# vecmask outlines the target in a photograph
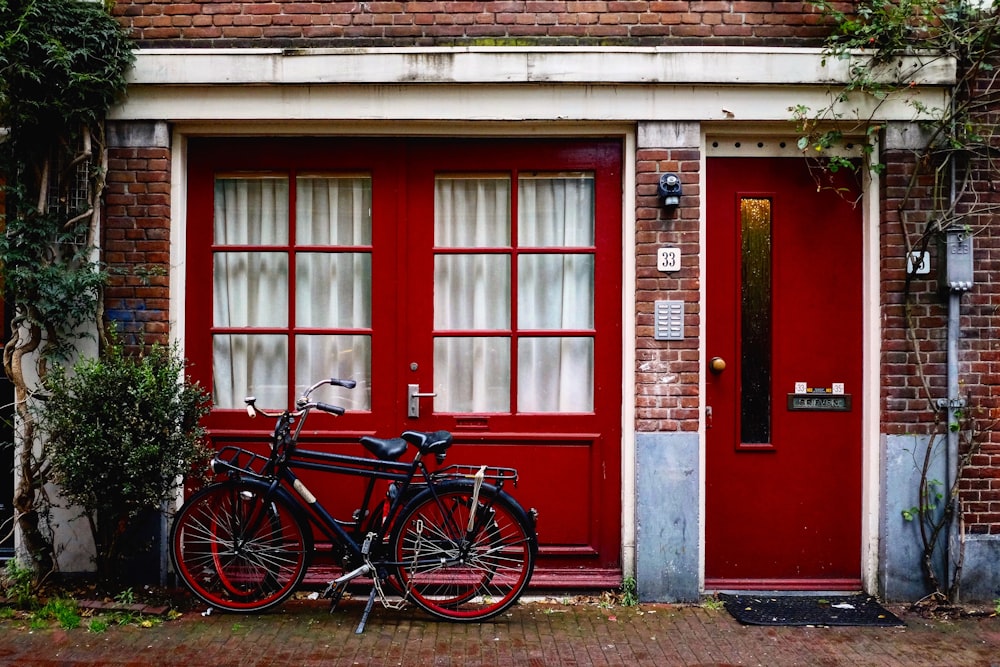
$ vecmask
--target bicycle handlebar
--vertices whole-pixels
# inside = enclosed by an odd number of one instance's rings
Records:
[[[356,381],[348,379],[340,379],[331,377],[317,382],[306,389],[296,402],[296,409],[288,412],[291,414],[297,416],[313,408],[338,416],[342,415],[346,412],[346,408],[322,402],[311,402],[308,397],[318,388],[325,385],[337,386],[352,389],[357,385]],[[258,414],[274,418],[280,417],[283,413],[263,410],[255,405],[256,396],[248,396],[244,399],[247,409],[248,416],[253,419]]]

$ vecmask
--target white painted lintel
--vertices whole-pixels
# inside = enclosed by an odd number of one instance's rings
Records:
[[[111,110],[110,119],[123,120],[207,121],[221,119],[232,121],[380,121],[567,121],[571,122],[644,120],[753,122],[790,120],[792,104],[821,109],[830,103],[830,90],[821,86],[623,85],[601,85],[539,84],[528,86],[478,84],[454,85],[428,83],[420,85],[354,85],[221,86],[131,85],[125,102]],[[939,108],[947,102],[946,90],[938,88],[917,88],[886,100],[854,95],[840,109],[842,119],[916,120],[914,100],[919,100],[922,108]]]
[[[131,85],[230,85],[467,83],[668,84],[787,85],[843,84],[849,80],[850,66],[869,57],[863,51],[847,59],[824,57],[822,49],[729,47],[416,47],[408,48],[278,49],[147,49],[137,51],[137,60],[128,80]],[[880,79],[911,81],[920,86],[948,85],[956,79],[955,59],[925,54],[908,56],[882,68]]]

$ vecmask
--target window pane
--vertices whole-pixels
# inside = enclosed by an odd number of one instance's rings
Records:
[[[371,178],[363,176],[340,176],[307,175],[296,177],[296,227],[297,243],[303,245],[329,245],[346,246],[371,245]]]
[[[593,327],[594,297],[594,255],[540,254],[536,255],[520,255],[518,261],[518,324],[521,329],[589,329]]]
[[[282,335],[216,334],[213,338],[213,398],[214,408],[244,408],[244,398],[251,395],[256,397],[258,406],[267,409],[282,409],[288,407],[287,383],[287,338]]]
[[[510,339],[506,337],[437,337],[434,341],[434,379],[437,396],[434,400],[434,411],[439,412],[482,412],[486,413],[509,412],[510,404]]]
[[[299,253],[296,258],[296,325],[307,327],[366,328],[371,327],[371,253]]]
[[[296,395],[301,395],[303,390],[322,378],[329,377],[355,380],[358,385],[353,389],[328,386],[321,387],[312,395],[314,399],[354,410],[371,410],[371,337],[366,335],[301,335],[296,337]]]
[[[510,245],[510,179],[506,177],[471,177],[450,176],[437,178],[435,186],[435,223],[434,242],[437,247],[504,247]]]
[[[288,177],[263,175],[259,177],[220,177],[215,181],[214,241],[215,245],[280,245],[288,242]]]
[[[213,276],[214,286],[214,325],[220,327],[273,326],[286,326],[288,314],[288,261],[286,253],[250,252],[216,252],[214,256]]]
[[[593,412],[594,340],[589,337],[529,338],[521,338],[518,345],[518,412]]]
[[[464,255],[436,255],[435,260],[434,293],[434,325],[437,330],[504,329],[510,328],[510,258],[506,255]]]
[[[590,174],[539,174],[520,177],[518,183],[518,237],[520,246],[549,247],[589,247],[594,245],[594,177]]]
[[[741,318],[741,442],[749,444],[764,444],[770,442],[771,352],[771,200],[758,198],[743,198],[741,202],[742,271]]]

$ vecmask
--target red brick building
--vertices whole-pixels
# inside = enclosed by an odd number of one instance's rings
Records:
[[[884,127],[876,151],[888,171],[836,183],[848,196],[818,187],[800,150],[789,107],[823,108],[847,74],[846,62],[821,57],[828,21],[807,2],[164,2],[133,0],[113,7],[140,47],[126,100],[114,110],[102,250],[109,265],[143,267],[107,291],[108,317],[179,342],[216,403],[209,425],[218,444],[260,436],[240,411],[244,394],[277,408],[319,376],[354,377],[360,388],[338,399],[351,409],[324,434],[333,449],[349,451],[360,434],[447,428],[456,435],[455,459],[515,465],[523,474],[517,497],[540,512],[539,586],[612,586],[633,575],[644,599],[687,600],[721,589],[862,589],[900,599],[923,594],[913,528],[899,513],[916,503],[912,452],[934,432],[900,320],[907,266],[896,202],[912,164],[913,97],[930,106],[945,104],[956,69],[948,59],[919,69],[909,94],[879,104],[857,96],[845,105]],[[988,219],[974,247],[975,283],[962,298],[959,368],[968,400],[997,416],[997,239]],[[967,591],[989,599],[1000,582],[994,567],[1000,531],[1000,468],[993,434],[964,481]],[[929,385],[946,398],[947,299],[937,296],[941,260],[931,247],[930,273],[912,276]],[[437,397],[418,400],[418,416],[408,416],[408,385]],[[672,202],[659,190],[670,175],[681,185]],[[864,126],[845,151],[858,156]]]

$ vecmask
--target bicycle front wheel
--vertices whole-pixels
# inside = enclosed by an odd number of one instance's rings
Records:
[[[528,584],[533,570],[537,544],[533,523],[524,511],[513,499],[489,485],[483,485],[474,507],[472,501],[473,487],[472,483],[457,482],[440,485],[424,493],[405,509],[396,524],[390,545],[397,563],[399,587],[418,605],[433,615],[450,620],[484,620],[500,613],[515,603]]]
[[[257,486],[238,482],[227,482],[208,487],[194,495],[177,514],[171,531],[170,550],[175,571],[195,595],[210,605],[229,611],[258,611],[277,605],[291,594],[304,577],[309,546],[307,537],[295,514],[281,497],[265,497],[265,490]]]

